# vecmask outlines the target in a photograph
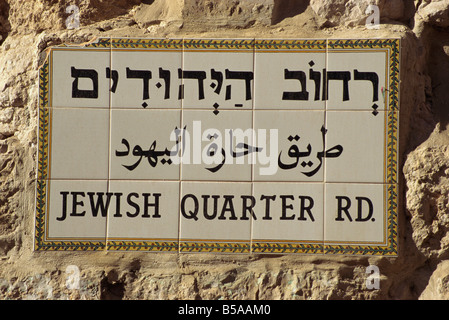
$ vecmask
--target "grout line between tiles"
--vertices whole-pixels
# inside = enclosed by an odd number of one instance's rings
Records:
[[[109,95],[109,121],[108,152],[108,171],[107,188],[108,192],[110,191],[111,165],[112,158],[111,155],[111,146],[112,140],[111,142],[112,130],[112,91],[110,90],[111,86],[112,77],[110,77],[108,81]],[[106,222],[105,245],[105,251],[108,251],[108,247],[109,229],[110,220],[109,207],[106,218]],[[109,67],[112,72],[113,59],[112,54],[112,38],[109,38],[109,43],[110,47],[109,54]]]
[[[255,95],[256,85],[255,83],[257,79],[255,76],[256,74],[256,64],[255,41],[255,37],[253,40],[253,73],[252,92],[252,129],[252,134],[255,135]],[[255,163],[256,157],[255,153],[252,153],[251,170],[251,195],[254,199],[254,182],[253,184],[255,173]],[[249,254],[252,254],[253,248],[254,221],[253,217],[254,216],[250,215],[251,221],[250,225]],[[252,143],[257,142],[254,135]]]
[[[177,251],[180,255],[181,251],[180,245],[181,243],[181,230],[182,226],[181,211],[182,184],[182,177],[183,161],[181,161],[179,167],[179,183],[178,188],[179,192],[177,202],[178,200],[178,240]],[[181,130],[182,130],[184,123],[184,116],[183,118],[184,112],[183,113],[184,107],[184,95],[183,95],[181,100],[180,119],[180,124]],[[181,68],[183,71],[184,67],[184,38],[182,39],[181,60]],[[185,79],[181,78],[181,87],[184,88],[184,80]],[[183,142],[181,144],[181,156],[183,155],[184,151],[182,148]]]
[[[165,182],[172,183],[176,182],[199,183],[239,183],[243,184],[254,183],[269,183],[302,184],[343,184],[370,185],[395,185],[399,183],[375,182],[368,182],[346,181],[330,181],[326,182],[322,181],[303,181],[267,180],[262,181],[256,180],[249,180],[245,181],[241,180],[192,180],[184,179],[186,180],[174,179],[119,179],[121,178],[114,179],[110,179],[106,178],[102,179],[84,179],[76,178],[78,179],[68,178],[52,178],[48,179],[39,179],[37,180],[56,181],[118,181],[141,182]]]
[[[326,253],[325,245],[326,233],[326,228],[327,214],[328,216],[327,209],[326,195],[327,189],[327,162],[325,157],[324,163],[323,174],[323,220],[322,231],[323,239],[322,246],[323,250],[322,254],[325,255]],[[325,67],[325,73],[328,69],[329,47],[329,41],[330,40],[326,39],[326,44]],[[326,98],[324,108],[325,109],[324,116],[324,125],[327,131],[327,123],[328,101]],[[323,83],[323,90],[328,90],[328,86],[326,82],[325,86]],[[325,139],[324,151],[326,150],[327,144],[327,139]],[[322,76],[327,79],[327,74]]]

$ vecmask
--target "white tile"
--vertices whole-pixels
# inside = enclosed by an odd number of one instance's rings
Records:
[[[51,112],[50,145],[50,168],[49,178],[56,179],[108,179],[108,174],[109,132],[109,110],[105,109],[77,108],[61,109],[63,108],[53,108]]]
[[[68,240],[72,241],[83,240],[93,240],[104,241],[106,236],[107,208],[107,180],[90,181],[84,180],[49,180],[47,192],[49,193],[47,210],[48,236],[48,240]]]
[[[52,48],[50,56],[50,85],[51,99],[50,106],[55,107],[78,107],[101,108],[109,108],[109,80],[106,76],[106,69],[110,67],[110,48],[102,49],[70,48]]]
[[[254,153],[254,179],[257,181],[283,181],[312,182],[323,181],[324,173],[324,159],[317,156],[323,152],[322,128],[324,124],[325,111],[289,111],[285,110],[279,111],[259,110],[255,112],[255,133],[257,134],[256,145],[262,149],[259,153]]]
[[[181,100],[179,96],[179,89],[182,81],[178,76],[178,71],[182,66],[182,48],[176,48],[168,49],[161,46],[159,47],[148,47],[136,49],[113,49],[111,54],[112,68],[118,78],[116,87],[112,88],[113,82],[111,84],[111,88],[116,90],[111,91],[111,108],[139,109],[170,108],[181,108]]]
[[[254,91],[253,87],[254,85],[254,55],[253,40],[249,39],[242,40],[236,39],[184,39],[183,68],[183,77],[184,93],[183,108],[197,108],[214,110],[214,104],[219,109],[251,109],[253,101]]]
[[[239,183],[211,182],[207,183],[195,182],[182,182],[180,207],[181,217],[181,226],[180,241],[181,250],[190,251],[215,251],[211,248],[230,248],[236,246],[239,252],[249,250],[251,219],[250,212],[244,209],[246,198],[251,197],[251,183]],[[220,249],[216,251],[224,251]]]
[[[252,129],[252,112],[248,110],[222,110],[216,115],[212,111],[200,110],[184,110],[182,127],[186,129],[185,146],[182,162],[182,166],[181,175],[183,180],[246,181],[251,181],[251,153],[247,154],[244,153],[251,148],[246,148],[238,143],[246,143],[252,145],[253,132]]]
[[[323,240],[324,212],[324,207],[323,203],[324,195],[324,185],[321,183],[288,183],[256,182],[254,185],[254,195],[255,205],[254,210],[256,218],[253,219],[253,224],[252,241],[268,241],[276,243],[278,241],[287,241],[303,243],[308,243],[313,242],[322,244]]]
[[[315,109],[320,110],[324,110],[325,106],[325,102],[323,98],[323,72],[326,68],[326,48],[311,50],[303,49],[294,49],[302,46],[303,40],[289,41],[283,42],[275,46],[268,46],[263,44],[272,42],[268,40],[264,41],[257,39],[255,54],[255,109],[284,109],[307,110]]]
[[[178,180],[180,166],[172,161],[171,151],[175,149],[176,145],[176,140],[174,132],[176,128],[180,128],[181,120],[181,110],[139,110],[111,109],[111,122],[110,179],[130,180],[131,179],[144,179],[157,180],[161,179]]]
[[[328,183],[325,188],[326,192],[325,237],[325,244],[343,244],[366,245],[380,245],[386,243],[386,227],[387,223],[386,204],[386,187],[382,184],[356,184],[342,183],[334,184]]]
[[[331,150],[337,146],[341,146],[343,150],[339,156],[334,158],[326,157],[326,182],[352,182],[381,183],[385,182],[384,171],[386,165],[385,161],[385,116],[385,112],[380,112],[375,116],[369,111],[328,111],[326,117],[326,150]]]
[[[329,50],[328,54],[327,71],[328,94],[327,105],[327,109],[332,110],[351,110],[378,111],[387,109],[388,99],[387,92],[384,90],[389,87],[388,82],[388,54],[387,50],[371,50],[367,49],[359,50]]]
[[[178,237],[179,205],[179,182],[159,181],[134,181],[128,180],[114,181],[110,181],[109,191],[112,195],[112,204],[109,211],[108,222],[108,241],[121,240],[148,241],[148,242],[165,240],[170,241],[177,241]]]

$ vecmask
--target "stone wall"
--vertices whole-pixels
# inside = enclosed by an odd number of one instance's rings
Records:
[[[409,0],[173,0],[80,0],[76,1],[54,0],[19,1],[15,0],[0,0],[0,299],[443,299],[448,298],[449,250],[449,136],[447,129],[449,120],[447,71],[449,63],[449,1]],[[33,252],[38,99],[38,70],[42,53],[47,47],[64,43],[83,43],[102,36],[139,37],[238,37],[285,38],[358,38],[402,37],[401,102],[399,256],[394,258],[380,257],[268,255],[242,255],[115,252]],[[365,10],[369,3],[379,5],[381,18],[380,29],[370,30],[365,27]],[[66,29],[67,6],[74,3],[80,8],[80,28]],[[379,289],[366,287],[367,268],[371,265],[378,266],[380,273]],[[70,286],[73,279],[68,266],[76,266],[80,272],[79,287]]]

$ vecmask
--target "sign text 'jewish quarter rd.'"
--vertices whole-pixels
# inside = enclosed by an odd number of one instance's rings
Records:
[[[400,39],[307,39],[152,39],[104,38],[79,47],[65,45],[51,48],[39,76],[40,93],[38,166],[36,196],[35,250],[128,250],[190,252],[397,255],[399,80]]]

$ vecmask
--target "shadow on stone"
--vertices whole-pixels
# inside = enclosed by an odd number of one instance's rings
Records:
[[[274,0],[274,4],[272,14],[271,24],[274,25],[280,22],[286,18],[292,17],[302,13],[306,10],[309,5],[310,0]]]
[[[9,12],[10,8],[8,3],[4,0],[0,0],[0,45],[1,45],[8,35],[11,30],[11,26],[8,19],[9,17]]]

